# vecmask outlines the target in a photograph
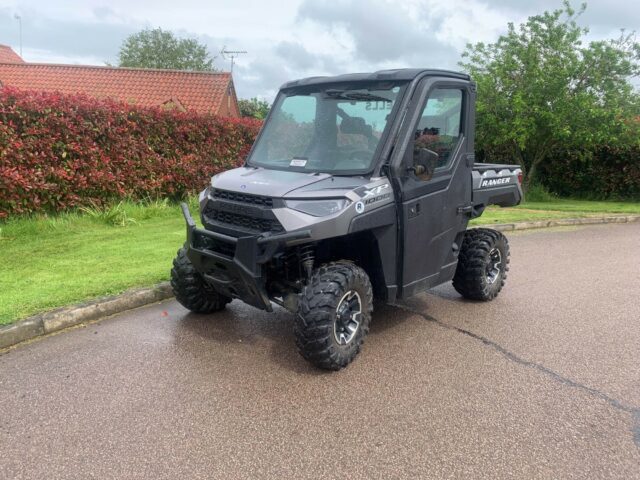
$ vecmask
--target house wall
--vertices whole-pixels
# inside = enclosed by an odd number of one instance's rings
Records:
[[[218,115],[226,117],[239,118],[240,114],[237,97],[234,86],[231,80],[227,88],[218,111]]]

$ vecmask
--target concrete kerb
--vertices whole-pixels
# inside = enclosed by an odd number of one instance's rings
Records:
[[[163,300],[173,296],[169,282],[164,282],[153,287],[130,290],[116,296],[107,297],[67,307],[60,308],[33,316],[4,327],[0,327],[0,349],[9,347],[18,343],[84,323],[102,318]]]
[[[167,299],[173,296],[169,282],[164,282],[152,287],[136,289],[127,291],[120,295],[99,299],[67,307],[57,309],[30,317],[0,328],[0,350],[28,340],[87,322],[96,320]],[[503,231],[535,229],[555,227],[612,223],[628,223],[640,221],[640,215],[613,215],[602,217],[590,217],[570,219],[561,219],[490,225],[481,225]]]
[[[478,225],[480,227],[489,227],[501,231],[523,230],[545,228],[582,225],[592,225],[610,223],[628,223],[635,222],[640,220],[640,215],[613,215],[604,217],[595,217],[573,218],[534,221],[504,224]]]

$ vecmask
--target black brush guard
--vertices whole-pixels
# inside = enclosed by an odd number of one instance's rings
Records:
[[[272,312],[272,306],[264,285],[263,264],[271,259],[278,250],[289,242],[309,238],[312,233],[308,230],[277,234],[268,233],[250,236],[235,237],[197,227],[186,203],[180,203],[187,229],[187,240],[185,246],[188,258],[204,279],[220,293],[233,298],[237,298],[257,308]],[[221,243],[225,245],[225,249],[215,249]]]

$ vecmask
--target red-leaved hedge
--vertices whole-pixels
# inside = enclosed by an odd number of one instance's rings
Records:
[[[137,199],[163,197],[179,198],[203,188],[214,173],[236,166],[243,161],[262,123],[252,119],[232,119],[200,114],[139,107],[111,100],[99,100],[80,95],[20,91],[5,87],[0,90],[0,217],[42,211],[59,211],[92,203],[102,204],[124,197]]]

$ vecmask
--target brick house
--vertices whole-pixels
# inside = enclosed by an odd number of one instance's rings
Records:
[[[27,63],[9,47],[0,44],[0,86],[12,86],[24,90],[55,91],[67,94],[81,93],[98,98],[112,98],[142,106],[157,106],[231,117],[240,116],[233,80],[229,72],[202,72],[93,66]]]
[[[0,44],[0,63],[24,63],[24,60],[8,46]]]

